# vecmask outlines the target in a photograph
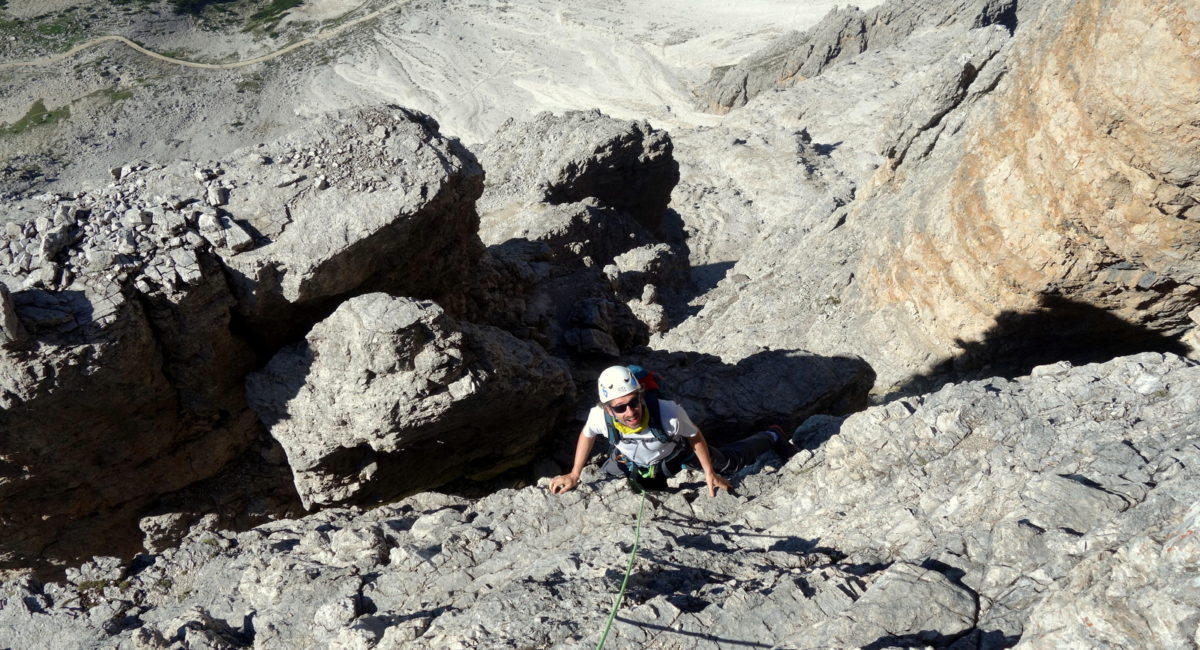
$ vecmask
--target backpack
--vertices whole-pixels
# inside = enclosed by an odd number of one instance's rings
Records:
[[[662,395],[662,390],[659,378],[654,372],[637,365],[627,366],[638,381],[642,388],[644,402],[650,416],[647,429],[657,441],[665,443],[673,440],[665,433],[662,423],[659,405],[659,399]],[[605,410],[604,415],[610,445],[615,449],[621,437],[614,424],[613,417]]]

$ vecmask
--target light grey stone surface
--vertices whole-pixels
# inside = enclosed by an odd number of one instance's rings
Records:
[[[525,122],[508,121],[480,150],[479,157],[488,174],[485,190],[479,204],[485,242],[498,243],[486,233],[512,228],[507,223],[524,206],[539,203],[555,205],[579,202],[591,196],[602,205],[626,212],[651,231],[660,231],[672,188],[679,179],[678,166],[672,156],[672,142],[665,132],[652,128],[648,123],[617,120],[597,112],[570,111],[560,116],[544,112]]]
[[[786,88],[759,95],[709,129],[672,133],[682,178],[672,204],[686,225],[694,277],[704,288],[672,329],[651,339],[654,347],[710,353],[731,360],[749,355],[758,341],[826,354],[858,353],[877,371],[879,394],[921,392],[950,376],[965,378],[1021,374],[1038,364],[1066,358],[1082,362],[1149,349],[1186,353],[1196,348],[1194,253],[1160,255],[1162,239],[1145,239],[1141,222],[1189,251],[1196,239],[1192,222],[1168,216],[1197,200],[1189,194],[1194,171],[1175,132],[1191,123],[1150,108],[1168,103],[1121,72],[1147,64],[1137,50],[1112,51],[1113,60],[1102,59],[1105,43],[1162,6],[1057,2],[1017,2],[1015,27],[971,19],[933,20]],[[1155,22],[1155,51],[1167,79],[1193,78],[1180,15],[1180,21]],[[915,16],[962,9],[963,3],[908,2],[876,7]],[[1154,117],[1119,142],[1104,135],[1106,124],[1142,115]],[[1187,95],[1188,89],[1165,84],[1163,97]],[[1122,161],[1129,151],[1139,152],[1136,170]],[[1079,148],[1079,156],[1059,151],[1063,141]]]
[[[253,161],[233,161],[226,176],[243,179],[224,208],[262,235],[266,242],[253,250],[226,258],[241,313],[255,325],[260,335],[278,343],[303,334],[303,329],[285,327],[288,322],[310,323],[350,295],[378,290],[436,300],[457,312],[482,249],[474,203],[482,189],[483,174],[473,156],[456,141],[441,135],[433,118],[394,106],[325,115],[263,150],[278,163],[265,166]],[[329,187],[319,190],[287,182],[295,173],[320,177]],[[223,223],[227,247],[236,250],[245,246],[245,232]],[[379,125],[388,130],[383,140],[372,133]]]
[[[685,475],[647,503],[640,545],[625,600],[605,647],[915,647],[996,648],[1022,642],[1098,647],[1107,643],[1187,645],[1198,609],[1190,588],[1200,450],[1200,366],[1177,357],[1149,353],[1092,366],[1042,366],[1030,377],[952,385],[930,395],[883,404],[846,418],[821,418],[820,426],[839,428],[824,444],[802,434],[803,451],[784,465],[769,459],[735,479],[735,493],[708,498],[697,475]],[[131,565],[99,557],[57,584],[15,579],[2,585],[0,645],[139,647],[218,641],[232,647],[594,647],[623,574],[640,502],[620,480],[606,480],[589,467],[583,486],[563,496],[550,495],[544,485],[497,492],[477,500],[428,492],[370,510],[332,509],[234,534],[199,523],[179,546]]]
[[[157,526],[155,516],[191,518],[199,509],[227,508],[229,525],[298,506],[287,483],[271,484],[280,459],[262,462],[272,443],[246,402],[244,378],[261,356],[270,357],[288,334],[303,332],[349,294],[371,287],[446,297],[447,304],[460,306],[481,247],[473,204],[483,178],[473,158],[455,142],[440,136],[430,118],[392,107],[332,116],[231,162],[131,163],[103,187],[27,199],[19,207],[42,215],[23,224],[9,224],[0,235],[0,283],[8,287],[0,304],[5,347],[0,353],[0,423],[4,478],[0,483],[0,561],[5,567],[52,566],[83,559],[98,550],[126,556],[138,551],[144,536],[154,548],[173,542],[179,526]],[[278,177],[317,168],[337,186],[318,196],[294,187],[278,188]],[[390,124],[387,140],[367,136],[378,121]],[[222,471],[226,480],[203,485]]]
[[[574,389],[566,364],[548,355],[542,348],[494,328],[456,322],[435,303],[370,293],[347,301],[310,331],[303,344],[280,351],[262,371],[251,374],[247,381],[249,401],[287,453],[301,499],[308,508],[386,498],[448,482],[466,473],[495,471],[530,460],[533,451],[571,405]]]
[[[835,64],[853,60],[865,51],[885,49],[897,45],[916,32],[933,27],[965,30],[1001,24],[1010,30],[1016,26],[1018,6],[1018,0],[958,0],[950,2],[923,0],[892,0],[865,12],[853,6],[835,8],[817,25],[804,32],[791,32],[736,65],[716,69],[700,93],[699,106],[715,112],[725,112],[744,105],[756,96],[772,90],[789,87],[817,76]]]

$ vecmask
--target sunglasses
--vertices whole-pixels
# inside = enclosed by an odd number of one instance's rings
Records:
[[[609,407],[614,413],[621,414],[625,412],[628,409],[632,407],[641,408],[641,401],[640,397],[631,401],[618,405],[610,405]]]

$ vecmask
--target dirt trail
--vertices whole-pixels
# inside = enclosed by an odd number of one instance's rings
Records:
[[[0,70],[29,66],[37,66],[53,64],[70,58],[82,51],[107,42],[118,42],[134,50],[151,58],[185,67],[220,70],[240,68],[268,61],[310,44],[331,38],[352,27],[375,18],[386,12],[407,4],[410,0],[398,0],[389,5],[327,30],[322,31],[270,53],[240,61],[219,64],[188,61],[163,55],[150,50],[125,37],[117,35],[109,35],[96,38],[75,46],[65,52],[33,60],[4,63],[0,63]]]

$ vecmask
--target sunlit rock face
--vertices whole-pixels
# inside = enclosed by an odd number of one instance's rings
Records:
[[[1021,40],[1022,53],[993,97],[962,126],[967,133],[954,164],[895,161],[879,173],[874,193],[861,203],[859,214],[891,213],[899,225],[889,237],[869,248],[859,267],[864,306],[921,335],[937,352],[962,355],[982,342],[1043,335],[1050,329],[1064,341],[1077,336],[1097,344],[1111,338],[1165,344],[1196,326],[1188,313],[1197,307],[1200,260],[1200,194],[1194,186],[1200,171],[1200,65],[1196,58],[1200,11],[1176,3],[1149,0],[1132,2],[1076,2],[1064,11],[1061,20],[1043,20]],[[927,177],[932,166],[946,170],[939,180]],[[922,351],[908,349],[910,359]]]

